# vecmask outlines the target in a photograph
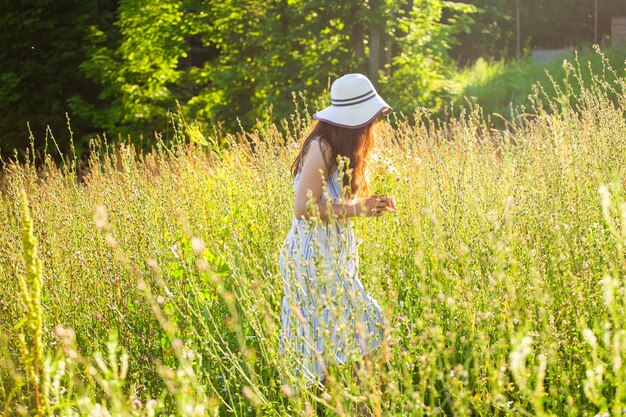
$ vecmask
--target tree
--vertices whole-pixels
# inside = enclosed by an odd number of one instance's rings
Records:
[[[115,1],[93,0],[75,1],[71,6],[50,0],[40,0],[20,1],[0,0],[0,8],[4,11],[0,16],[0,132],[0,152],[8,155],[14,148],[23,149],[29,146],[28,122],[34,134],[37,146],[42,147],[47,125],[51,127],[62,150],[67,149],[70,135],[66,127],[67,123],[65,113],[69,111],[68,98],[75,95],[90,97],[95,88],[77,68],[85,58],[82,47],[88,25],[105,25],[107,21],[112,20],[112,11],[115,7]],[[71,113],[73,127],[80,129],[86,126],[86,121]]]
[[[413,2],[408,2],[409,7],[395,9],[396,18],[386,20],[394,23],[390,26],[391,32],[403,35],[394,37],[392,48],[395,52],[391,57],[390,62],[381,76],[382,91],[389,101],[394,103],[395,108],[405,113],[412,114],[417,107],[427,107],[433,110],[438,110],[448,103],[454,93],[452,89],[451,77],[456,65],[448,53],[458,33],[466,29],[471,22],[470,15],[476,11],[475,7],[460,3],[426,0],[417,0]]]
[[[170,0],[151,1],[147,0],[122,0],[117,11],[118,16],[113,27],[106,31],[91,25],[89,35],[90,45],[87,50],[88,59],[79,66],[86,77],[102,87],[96,100],[89,101],[79,94],[70,98],[70,103],[74,111],[92,123],[97,129],[113,134],[120,133],[124,135],[147,133],[167,126],[167,111],[176,109],[172,89],[180,83],[182,70],[178,69],[180,60],[187,57],[188,47],[184,36],[192,33],[184,16],[181,2]]]
[[[25,76],[35,79],[42,74],[48,74],[40,84],[42,107],[49,110],[41,112],[42,120],[71,109],[73,125],[79,120],[79,136],[86,138],[104,132],[111,136],[152,137],[154,131],[166,129],[169,112],[175,110],[179,101],[187,119],[197,119],[207,125],[219,123],[230,131],[286,117],[294,111],[293,94],[300,91],[309,102],[326,101],[327,89],[333,79],[350,72],[365,72],[398,109],[411,113],[416,105],[438,106],[447,94],[448,74],[454,65],[447,52],[457,31],[467,25],[466,15],[472,8],[441,0],[371,0],[367,2],[339,2],[327,0],[223,0],[219,2],[204,0],[123,0],[112,2],[90,0],[70,13],[68,20],[81,17],[80,25],[68,29],[68,38],[76,39],[76,45],[68,41],[55,46],[48,58],[52,61],[67,58],[42,70],[20,73],[17,67],[3,65],[4,95],[9,103],[23,103],[22,114],[34,121],[32,102],[21,93],[37,86],[20,84]],[[66,18],[50,0],[38,0],[34,9],[24,6],[10,20],[22,18],[37,10],[39,18],[28,20],[29,34],[18,49],[22,52],[32,37],[42,37],[36,26],[51,27]],[[73,78],[80,80],[84,88],[70,88]],[[86,15],[108,11],[95,20]],[[2,113],[8,119],[16,113]],[[59,93],[46,90],[56,88]]]

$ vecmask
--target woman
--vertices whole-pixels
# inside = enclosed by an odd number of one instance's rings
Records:
[[[294,218],[280,255],[280,268],[285,290],[281,311],[282,327],[279,346],[280,355],[287,359],[288,367],[292,379],[305,381],[307,385],[324,383],[329,364],[340,364],[366,356],[380,345],[383,337],[384,319],[378,303],[365,292],[358,278],[358,257],[356,241],[350,221],[350,217],[379,217],[388,212],[395,212],[395,204],[392,198],[384,196],[358,197],[367,194],[368,188],[365,172],[368,155],[374,144],[373,127],[377,119],[391,111],[390,106],[378,95],[370,81],[362,74],[348,74],[336,80],[331,87],[331,105],[314,115],[315,123],[292,167],[295,193]]]

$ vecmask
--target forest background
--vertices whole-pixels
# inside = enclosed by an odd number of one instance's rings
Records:
[[[137,144],[150,146],[156,134],[168,137],[169,114],[180,111],[200,131],[217,138],[236,131],[248,131],[268,123],[275,123],[297,112],[312,111],[324,104],[324,95],[333,79],[347,72],[366,73],[396,111],[410,116],[419,106],[439,115],[449,112],[462,97],[476,94],[475,82],[485,78],[468,75],[467,68],[482,62],[483,71],[521,55],[527,57],[532,49],[572,47],[607,41],[612,16],[626,16],[626,2],[620,0],[469,0],[462,2],[435,0],[378,0],[341,2],[325,0],[225,0],[221,1],[191,0],[109,0],[59,1],[45,0],[16,1],[1,0],[3,12],[0,19],[0,155],[6,156],[33,144],[40,149],[49,145],[52,133],[61,152],[67,153],[72,139],[77,154],[87,151],[89,139],[101,134],[111,138],[129,138]],[[534,73],[518,69],[518,76],[503,82],[508,90],[535,82]],[[503,111],[512,98],[510,91],[489,111]],[[497,94],[491,88],[482,94],[492,98]]]

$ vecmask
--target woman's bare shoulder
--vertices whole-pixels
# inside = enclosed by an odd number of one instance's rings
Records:
[[[312,150],[315,152],[323,155],[326,161],[330,161],[332,154],[332,149],[329,143],[321,136],[316,136],[318,137],[313,138],[309,144],[307,148],[306,153]]]

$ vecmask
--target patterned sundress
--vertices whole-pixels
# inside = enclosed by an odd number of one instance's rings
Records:
[[[325,379],[325,371],[330,364],[340,364],[353,360],[374,350],[381,344],[384,334],[385,319],[377,302],[367,294],[358,278],[359,261],[354,231],[349,219],[325,223],[294,218],[280,253],[280,270],[284,286],[281,315],[282,326],[279,342],[279,352],[285,361],[289,379],[304,380],[307,386],[318,383]],[[325,183],[322,197],[328,199],[342,197],[342,186],[336,170]],[[300,173],[294,178],[294,193],[297,188]]]

